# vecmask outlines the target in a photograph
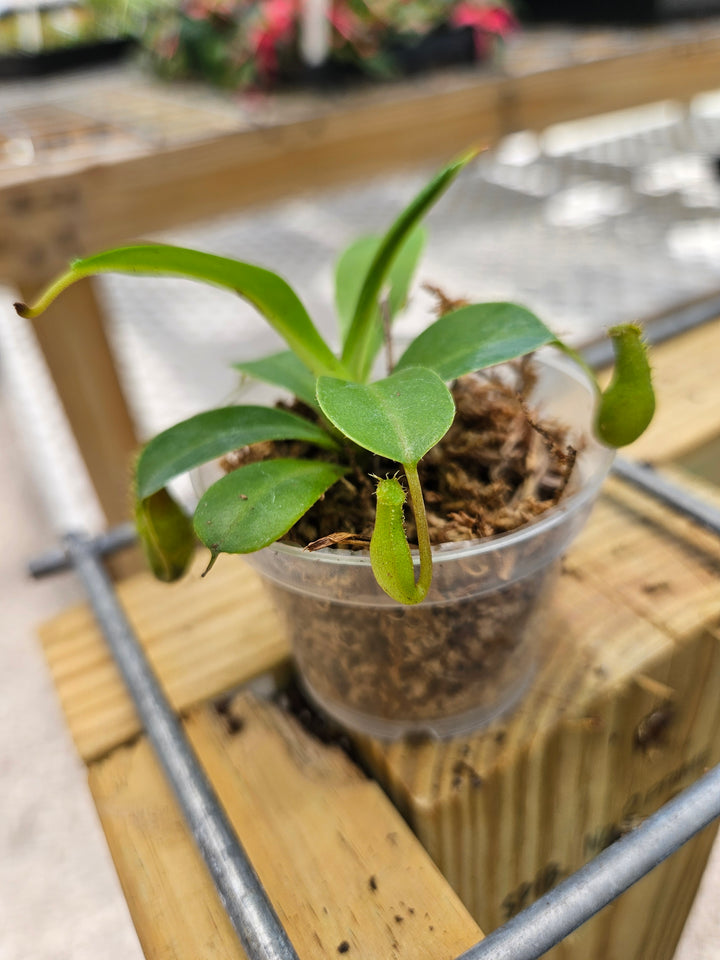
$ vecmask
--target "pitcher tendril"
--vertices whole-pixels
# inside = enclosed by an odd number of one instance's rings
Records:
[[[370,556],[377,582],[390,597],[403,604],[415,604],[421,602],[427,594],[432,580],[432,556],[426,516],[416,465],[404,465],[414,511],[420,556],[420,575],[416,584],[414,566],[410,549],[405,532],[403,508],[406,500],[406,494],[397,478],[378,479],[376,491],[377,505],[375,524],[370,545]]]
[[[655,397],[652,385],[651,369],[642,336],[642,329],[636,325],[629,324],[613,327],[609,332],[616,360],[611,382],[602,395],[596,415],[596,432],[599,438],[609,446],[620,447],[630,444],[642,434],[649,425],[655,412]]]

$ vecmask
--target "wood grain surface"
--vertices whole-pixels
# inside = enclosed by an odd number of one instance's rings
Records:
[[[390,802],[376,784],[366,778],[338,748],[322,745],[276,708],[245,696],[235,700],[224,718],[208,707],[193,713],[186,723],[189,736],[301,960],[346,956],[371,960],[397,960],[408,955],[423,960],[452,960],[483,937],[481,932]],[[196,960],[200,957],[229,960],[244,956],[147,743],[142,739],[131,747],[119,750],[89,768],[90,785],[138,934],[148,959]]]

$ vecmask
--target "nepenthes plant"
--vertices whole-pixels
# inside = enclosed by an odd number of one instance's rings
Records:
[[[369,552],[376,579],[384,591],[402,604],[416,604],[426,597],[432,578],[432,554],[417,464],[449,430],[456,410],[448,384],[463,376],[523,356],[550,344],[582,363],[582,359],[529,310],[511,303],[475,303],[456,307],[432,324],[409,344],[387,376],[373,378],[376,358],[389,334],[390,324],[404,306],[426,237],[420,221],[475,154],[471,151],[446,166],[423,188],[382,237],[364,237],[352,244],[340,258],[335,276],[340,349],[335,353],[319,332],[296,293],[279,275],[259,266],[195,250],[153,243],[122,247],[77,260],[32,306],[16,305],[21,316],[37,317],[67,286],[84,277],[109,271],[186,277],[224,287],[248,301],[285,340],[289,349],[263,358],[235,364],[242,373],[290,392],[312,412],[312,419],[282,408],[251,405],[226,406],[195,415],[150,439],[136,459],[133,491],[137,528],[154,573],[163,580],[174,580],[186,570],[197,538],[211,550],[211,564],[220,553],[251,553],[278,541],[350,468],[359,449],[396,463],[403,474],[377,479],[376,519]],[[633,442],[651,422],[655,404],[650,368],[640,329],[628,323],[609,330],[616,357],[613,380],[603,393],[589,370],[597,395],[595,431],[600,441],[615,448]],[[301,439],[333,455],[319,459],[281,457],[245,465],[222,477],[202,495],[191,521],[166,489],[175,477],[248,444]],[[404,530],[405,500],[408,496],[416,523],[419,575]]]

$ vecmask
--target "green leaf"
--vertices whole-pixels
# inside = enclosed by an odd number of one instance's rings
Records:
[[[171,582],[179,578],[186,570],[194,551],[195,539],[191,522],[166,489],[162,488],[144,499],[137,499],[135,505],[135,522],[141,544],[149,564],[155,576],[165,582]]]
[[[292,351],[283,351],[254,361],[240,362],[233,364],[234,368],[246,375],[259,380],[287,390],[310,406],[317,407],[317,402],[315,394],[315,378],[312,373],[298,358]]]
[[[269,270],[239,261],[185,248],[154,244],[144,244],[113,249],[74,262],[69,270],[52,284],[32,307],[16,303],[16,308],[22,316],[31,319],[41,314],[63,290],[81,278],[102,272],[171,275],[194,279],[230,289],[251,303],[280,334],[305,365],[317,375],[326,374],[342,377],[347,373],[320,335],[298,297],[285,280]]]
[[[343,467],[330,463],[288,459],[277,459],[250,464],[240,468],[227,475],[210,487],[201,499],[196,509],[194,523],[196,534],[215,556],[219,553],[251,553],[273,543],[286,533],[293,525],[346,471]]]
[[[533,314],[523,307],[508,303],[488,303],[468,305],[445,315],[420,334],[408,347],[398,362],[396,369],[418,366],[432,368],[444,381],[451,381],[462,375],[524,355],[555,340],[555,335]]]
[[[373,335],[376,328],[374,312],[377,306],[379,296],[389,271],[400,249],[411,231],[469,161],[477,154],[475,150],[464,155],[447,166],[423,189],[400,215],[383,238],[366,276],[359,296],[343,351],[342,360],[352,374],[361,379],[366,377],[372,362]]]
[[[637,325],[627,324],[614,327],[609,331],[615,355],[615,366],[611,382],[601,397],[596,416],[595,428],[598,438],[611,447],[622,447],[635,441],[649,425],[655,412],[655,397],[650,366],[641,328]]]
[[[146,498],[164,486],[171,479],[235,449],[257,442],[271,440],[304,440],[327,449],[336,449],[337,445],[324,430],[304,418],[283,410],[259,406],[232,406],[203,412],[177,424],[151,439],[141,452],[136,466],[137,488],[139,498]]]
[[[336,265],[335,276],[335,301],[341,338],[344,343],[348,333],[363,283],[381,242],[381,236],[368,235],[359,238],[342,253]]]
[[[363,285],[382,241],[381,236],[366,236],[360,238],[344,251],[336,265],[335,290],[336,305],[342,340],[346,339]],[[391,321],[405,306],[413,276],[425,245],[427,234],[423,227],[418,226],[407,236],[389,271],[388,313]],[[377,305],[374,312],[378,343],[382,342],[382,323]]]
[[[374,453],[403,464],[414,464],[441,439],[452,423],[455,409],[451,394],[441,379],[431,370],[420,368],[409,368],[395,373],[386,379],[367,384],[360,384],[324,377],[318,380],[318,398],[322,411],[337,428],[354,442]]]
[[[391,320],[406,306],[410,288],[413,278],[427,241],[427,230],[421,226],[417,226],[408,236],[400,248],[389,272],[388,279],[389,285],[388,304]]]

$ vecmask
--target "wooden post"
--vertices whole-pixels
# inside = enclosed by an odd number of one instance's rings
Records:
[[[106,336],[101,311],[92,279],[85,279],[72,286],[40,317],[34,321],[34,329],[62,404],[106,518],[110,525],[126,520],[130,513],[130,486],[132,458],[138,443]]]
[[[69,289],[47,312],[33,323],[37,338],[108,523],[113,524],[127,519],[130,512],[128,495],[130,459],[138,443],[107,338],[100,304],[92,280],[83,280]],[[30,302],[51,279],[67,267],[70,260],[88,250],[89,201],[84,177],[75,174],[49,177],[4,187],[0,194],[0,206],[12,243],[0,239],[0,277],[17,288],[22,298]]]

